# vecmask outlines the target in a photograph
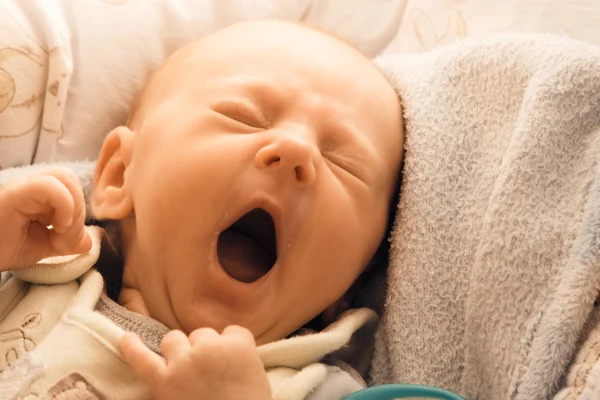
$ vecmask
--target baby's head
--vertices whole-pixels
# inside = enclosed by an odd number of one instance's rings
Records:
[[[172,328],[189,332],[205,325],[219,330],[232,323],[250,328],[259,344],[285,337],[324,311],[332,310],[369,264],[386,234],[389,208],[401,162],[403,134],[400,105],[395,91],[371,62],[343,41],[311,28],[278,20],[237,24],[191,44],[172,55],[148,82],[132,113],[128,127],[117,128],[106,139],[99,158],[92,207],[97,218],[121,220],[124,260],[123,287],[140,293],[141,305],[133,306]]]

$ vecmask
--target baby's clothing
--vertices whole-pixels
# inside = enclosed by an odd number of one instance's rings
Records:
[[[0,282],[0,400],[68,399],[152,399],[151,394],[120,355],[119,342],[125,331],[136,332],[151,350],[160,353],[160,342],[169,329],[151,318],[128,311],[109,298],[105,292],[105,277],[99,272],[107,267],[100,264],[111,260],[110,249],[103,230],[97,227],[88,227],[93,243],[92,250],[87,254],[43,260],[37,266],[11,274],[4,273]],[[349,368],[347,362],[366,372],[369,364],[373,333],[378,316],[369,309],[349,310],[337,321],[319,333],[299,335],[257,347],[266,369],[274,399],[340,399],[352,392],[364,387],[364,382],[357,372]]]

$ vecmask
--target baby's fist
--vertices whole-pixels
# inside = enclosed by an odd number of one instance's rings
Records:
[[[182,331],[172,331],[166,335],[161,344],[161,350],[166,360],[151,351],[133,334],[126,334],[121,343],[121,350],[126,360],[148,386],[155,397],[159,400],[172,399],[249,400],[268,400],[272,399],[269,384],[263,364],[258,355],[253,335],[249,330],[238,326],[229,326],[220,334],[209,328],[196,329],[187,337]]]
[[[91,239],[84,229],[86,212],[84,196],[78,178],[71,172],[61,168],[56,168],[12,181],[0,188],[0,271],[15,270],[32,265],[44,258],[53,256],[84,253],[91,249]]]

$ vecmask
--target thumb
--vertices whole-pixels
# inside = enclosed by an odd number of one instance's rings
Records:
[[[84,227],[81,231],[81,236],[74,246],[67,246],[60,240],[62,239],[60,235],[56,235],[52,232],[46,229],[47,238],[46,240],[50,242],[49,247],[49,253],[45,255],[45,257],[71,255],[88,253],[92,248],[93,243],[90,235]],[[31,232],[29,236],[32,236]]]
[[[75,254],[81,254],[86,253],[90,251],[92,247],[92,240],[88,232],[84,228],[83,234],[79,242],[75,247],[73,250]]]
[[[129,365],[138,375],[145,384],[150,388],[160,385],[160,381],[166,368],[166,364],[162,357],[147,348],[138,336],[130,332],[126,332],[120,342],[120,349],[124,359]]]

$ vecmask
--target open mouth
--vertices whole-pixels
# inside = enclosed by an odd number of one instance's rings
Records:
[[[245,214],[219,235],[217,246],[217,253],[221,266],[230,277],[245,283],[251,283],[265,275],[271,270],[277,259],[275,226],[271,215],[262,209],[258,208]]]

